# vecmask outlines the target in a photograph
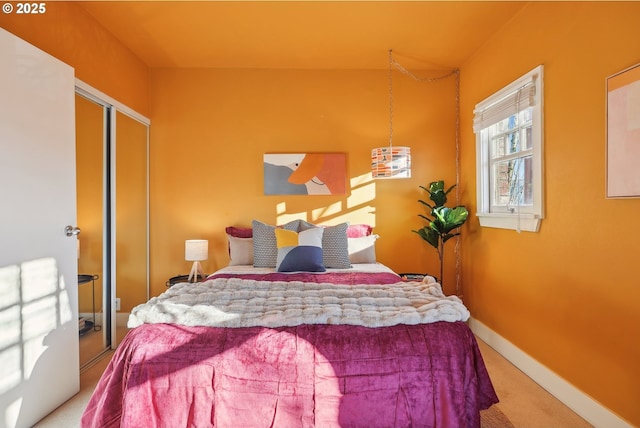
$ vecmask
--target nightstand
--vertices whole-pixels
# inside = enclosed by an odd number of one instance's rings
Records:
[[[166,282],[166,287],[169,288],[177,283],[188,282],[189,275],[180,275],[172,277]],[[207,276],[205,275],[206,276],[197,275],[196,282],[201,282],[205,280]]]
[[[90,330],[99,331],[101,330],[101,326],[96,323],[95,293],[95,281],[100,278],[98,275],[78,274],[78,285],[85,284],[91,282],[92,284],[92,321],[86,320],[80,316],[79,321],[79,335],[83,335]]]
[[[417,281],[419,282],[423,280],[425,276],[429,275],[428,274],[414,273],[399,273],[403,281]]]

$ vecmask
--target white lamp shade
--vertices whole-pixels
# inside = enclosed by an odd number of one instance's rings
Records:
[[[411,158],[410,147],[396,146],[388,146],[386,147],[376,148],[372,149],[371,160],[372,176],[374,179],[395,178],[411,178]]]
[[[200,261],[208,259],[208,240],[185,240],[185,260],[190,261]]]

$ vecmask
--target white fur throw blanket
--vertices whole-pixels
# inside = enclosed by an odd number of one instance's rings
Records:
[[[410,325],[440,321],[466,321],[471,314],[457,296],[444,296],[440,285],[430,276],[422,282],[402,282],[384,285],[341,285],[322,283],[256,281],[234,278],[220,278],[193,284],[188,283],[176,284],[164,293],[134,308],[129,318],[128,327],[133,328],[145,323],[170,323],[191,326],[231,327],[251,327],[255,326],[272,327],[295,326],[303,324],[340,324],[377,327],[405,324]]]

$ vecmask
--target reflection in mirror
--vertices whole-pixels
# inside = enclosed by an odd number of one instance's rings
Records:
[[[115,180],[115,284],[116,296],[121,303],[116,316],[116,343],[120,343],[126,331],[126,322],[129,314],[134,307],[148,300],[148,198],[147,193],[148,181],[148,168],[147,164],[148,152],[148,126],[118,111],[115,120],[116,133]]]
[[[78,304],[79,314],[78,327],[80,338],[80,368],[84,367],[109,347],[108,338],[103,329],[105,319],[103,307],[103,278],[104,197],[105,107],[76,94],[76,171],[77,193],[77,222],[82,232],[78,236]]]

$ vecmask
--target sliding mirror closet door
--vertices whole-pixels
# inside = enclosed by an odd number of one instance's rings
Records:
[[[115,251],[114,255],[116,307],[117,314],[116,344],[120,343],[126,331],[126,322],[129,314],[134,307],[148,301],[148,146],[148,125],[118,111],[115,114],[115,237]]]
[[[126,333],[128,316],[132,308],[148,300],[148,136],[149,120],[105,94],[76,79],[76,104],[78,223],[81,230],[78,261],[79,273],[79,306],[82,317],[78,326],[86,331],[80,333],[81,370],[91,366],[105,351],[116,347]]]
[[[103,301],[104,267],[104,252],[105,174],[105,155],[106,107],[76,94],[76,135],[77,223],[82,232],[78,236],[78,280],[79,336],[80,368],[84,367],[109,348],[108,329],[103,329],[106,320]]]

